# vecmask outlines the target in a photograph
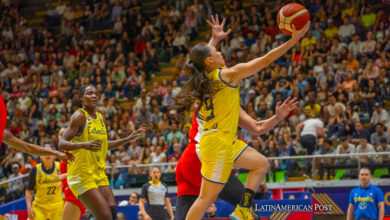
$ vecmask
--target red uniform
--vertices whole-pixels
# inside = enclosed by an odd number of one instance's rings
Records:
[[[81,213],[80,218],[82,217],[86,210],[86,209],[83,205],[75,196],[70,189],[67,182],[67,180],[66,178],[62,180],[63,190],[64,196],[65,194],[65,201],[68,201],[73,203],[79,207]],[[67,173],[67,162],[61,161],[60,164],[60,173],[62,174]]]
[[[195,109],[194,112],[194,116],[192,120],[192,124],[191,129],[189,135],[190,141],[179,160],[177,164],[176,171],[177,193],[177,197],[184,195],[194,195],[198,196],[200,192],[200,189],[202,178],[200,170],[201,170],[201,162],[199,158],[197,153],[197,149],[199,146],[201,128],[198,123],[195,116]]]
[[[1,148],[1,143],[3,135],[4,130],[6,125],[7,116],[7,112],[5,104],[1,95],[0,93],[0,146]]]

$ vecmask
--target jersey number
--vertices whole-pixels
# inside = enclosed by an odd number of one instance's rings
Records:
[[[54,195],[55,193],[56,187],[48,187],[47,195]]]
[[[206,110],[211,110],[211,112],[210,117],[209,115],[206,119],[206,121],[208,121],[214,118],[215,117],[214,113],[214,109],[212,99],[211,97],[207,98],[206,97],[205,102]]]

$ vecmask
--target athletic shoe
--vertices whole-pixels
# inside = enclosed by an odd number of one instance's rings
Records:
[[[237,205],[235,210],[234,211],[229,217],[233,220],[255,220],[251,212],[250,208],[242,207],[238,205]]]

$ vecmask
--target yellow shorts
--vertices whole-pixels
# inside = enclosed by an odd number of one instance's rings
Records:
[[[54,206],[50,207],[50,205],[47,205],[47,208],[42,208],[42,207],[35,204],[32,205],[33,212],[34,210],[35,215],[34,219],[29,219],[32,220],[60,220],[62,219],[63,209],[63,205],[61,206]],[[50,208],[50,210],[47,209]]]
[[[218,132],[214,132],[202,135],[199,148],[202,163],[201,172],[202,176],[209,181],[222,184],[226,183],[230,175],[235,161],[246,148],[247,144],[240,140],[224,133],[216,131]]]
[[[104,171],[99,171],[98,173],[94,174],[91,176],[82,176],[76,177],[72,176],[70,179],[68,176],[68,183],[69,187],[73,193],[76,197],[77,198],[82,194],[90,190],[95,188],[97,189],[101,186],[110,186],[107,176]]]

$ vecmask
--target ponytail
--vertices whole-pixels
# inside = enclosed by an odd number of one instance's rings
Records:
[[[219,82],[215,80],[207,78],[207,74],[204,59],[210,56],[210,50],[206,43],[199,43],[193,47],[190,53],[191,60],[184,67],[190,77],[188,82],[185,85],[183,89],[174,99],[175,102],[174,107],[176,110],[178,119],[181,120],[183,119],[184,113],[190,111],[194,104],[197,103],[199,107],[196,110],[196,116],[201,117],[198,113],[206,99],[214,96],[219,89]]]

